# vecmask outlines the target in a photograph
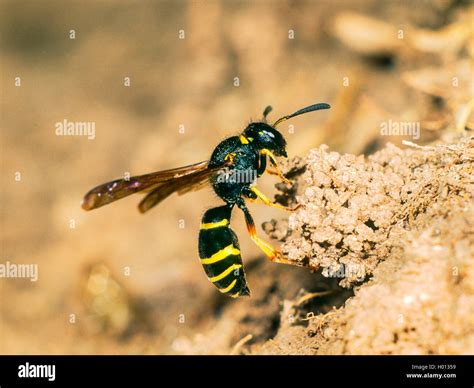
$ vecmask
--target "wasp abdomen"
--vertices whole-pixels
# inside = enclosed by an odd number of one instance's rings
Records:
[[[226,205],[220,207],[212,208],[205,212],[201,222],[199,237],[199,253],[201,262],[208,278],[221,292],[229,296],[234,297],[251,295],[247,285],[237,237],[230,227],[230,219],[232,206]]]

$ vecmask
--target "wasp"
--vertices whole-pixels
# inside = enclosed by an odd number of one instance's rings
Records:
[[[232,209],[236,206],[243,212],[250,237],[272,262],[289,263],[280,251],[257,236],[255,223],[246,205],[246,201],[255,201],[284,210],[293,211],[299,207],[289,208],[273,202],[257,188],[256,183],[258,177],[265,173],[278,175],[283,182],[290,183],[278,167],[277,157],[287,157],[285,137],[275,128],[282,122],[299,115],[318,110],[331,108],[327,103],[318,103],[304,108],[278,119],[271,126],[267,121],[267,116],[272,110],[271,106],[266,107],[261,121],[251,122],[239,136],[232,136],[220,142],[214,150],[209,160],[178,168],[122,179],[118,179],[95,187],[86,194],[81,207],[86,210],[96,209],[132,194],[142,192],[147,194],[139,204],[139,211],[143,214],[175,192],[180,195],[205,187],[208,183],[225,204],[208,210],[203,214],[200,226],[198,246],[200,261],[209,280],[224,294],[234,298],[250,295],[242,260],[237,236],[230,226]],[[267,160],[273,168],[267,168]]]

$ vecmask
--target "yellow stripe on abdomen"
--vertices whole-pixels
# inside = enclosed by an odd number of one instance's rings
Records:
[[[230,285],[222,289],[220,289],[218,290],[222,293],[226,293],[233,289],[237,282],[237,279],[235,279],[229,284]]]
[[[222,219],[221,221],[217,222],[205,223],[201,223],[200,228],[200,229],[204,230],[227,226],[229,223],[230,222],[226,219]]]
[[[233,271],[242,267],[242,265],[238,264],[233,264],[225,270],[220,274],[216,276],[209,278],[209,280],[213,283],[217,282],[221,280],[227,276]]]
[[[212,264],[222,260],[226,258],[231,255],[236,255],[240,254],[240,250],[236,248],[231,244],[220,250],[211,256],[210,258],[206,258],[200,259],[202,264]]]

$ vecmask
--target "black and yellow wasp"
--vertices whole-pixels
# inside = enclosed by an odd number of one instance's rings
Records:
[[[230,226],[231,213],[235,205],[243,211],[249,235],[271,261],[283,263],[288,262],[279,251],[258,237],[253,219],[244,200],[261,201],[267,205],[287,210],[294,210],[272,202],[256,187],[256,179],[266,172],[277,175],[285,182],[289,182],[278,167],[276,157],[287,157],[285,138],[276,128],[278,124],[293,117],[313,111],[331,108],[328,104],[322,103],[312,105],[280,118],[273,125],[267,124],[267,115],[273,110],[269,105],[264,111],[262,121],[250,123],[240,135],[227,138],[216,147],[209,160],[179,168],[156,172],[127,179],[118,179],[98,186],[87,193],[82,202],[83,209],[88,210],[100,207],[137,192],[148,192],[139,205],[140,212],[144,213],[159,203],[173,193],[183,194],[204,187],[209,182],[218,196],[224,201],[225,205],[206,210],[202,218],[199,236],[199,254],[201,262],[209,279],[222,293],[235,298],[250,295],[240,254],[238,238]],[[267,157],[273,166],[274,170],[267,169]]]

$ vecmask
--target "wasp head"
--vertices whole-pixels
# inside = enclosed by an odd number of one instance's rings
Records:
[[[273,153],[277,156],[287,157],[286,148],[286,142],[283,136],[280,132],[270,125],[266,123],[260,122],[255,122],[257,123],[252,123],[247,126],[243,133],[243,136],[256,147],[260,150],[267,149]]]

